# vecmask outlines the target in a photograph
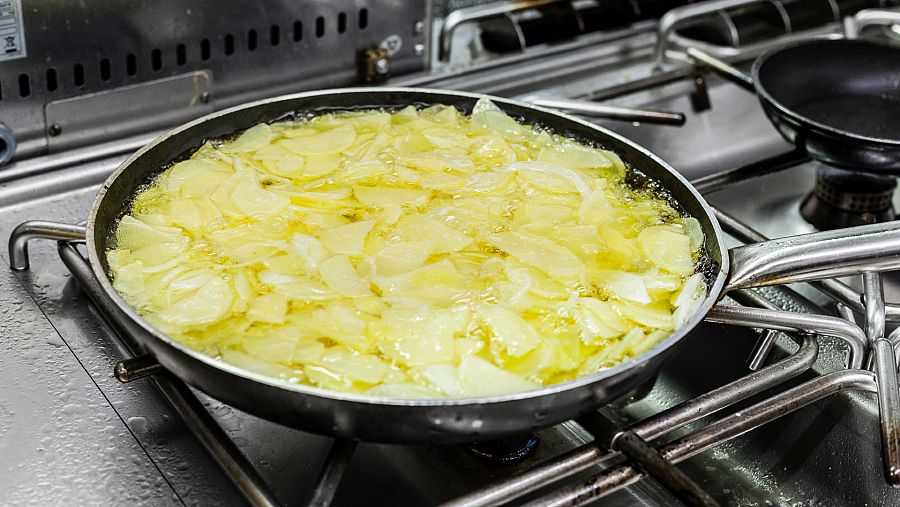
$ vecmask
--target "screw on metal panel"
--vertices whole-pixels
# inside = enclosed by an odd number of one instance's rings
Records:
[[[425,45],[423,44],[415,44],[414,47],[414,54],[417,56],[421,56],[424,54],[425,50]]]
[[[205,104],[209,102],[210,98],[210,93],[208,92],[202,92],[199,97],[200,102]]]
[[[414,26],[414,34],[420,34],[424,32],[425,26],[424,21],[419,20],[421,21],[416,21],[415,25]]]
[[[57,136],[61,134],[62,130],[61,126],[59,124],[53,123],[55,124],[50,125],[48,129],[48,134],[51,136]]]
[[[374,65],[376,73],[380,75],[387,75],[390,71],[390,61],[384,58],[381,58],[376,61]]]

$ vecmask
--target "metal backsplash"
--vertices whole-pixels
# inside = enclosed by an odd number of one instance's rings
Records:
[[[11,132],[17,144],[16,159],[167,127],[217,109],[259,98],[308,89],[351,85],[362,82],[360,59],[367,49],[382,47],[380,54],[390,53],[390,73],[396,75],[421,70],[426,66],[430,4],[423,0],[187,0],[96,0],[77,2],[65,0],[5,0],[1,3],[21,8],[26,56],[0,60],[0,128]]]

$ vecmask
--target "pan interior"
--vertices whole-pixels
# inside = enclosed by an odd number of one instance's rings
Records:
[[[775,50],[759,63],[756,70],[757,87],[783,108],[806,120],[860,137],[891,142],[900,142],[900,48],[870,42],[853,40],[830,40],[809,42]]]
[[[481,95],[436,90],[379,88],[339,90],[306,93],[247,105],[217,113],[190,123],[158,139],[131,157],[107,180],[93,207],[89,221],[89,251],[100,282],[117,303],[125,307],[126,313],[150,334],[194,356],[198,355],[156,330],[125,304],[112,287],[105,253],[113,246],[115,228],[119,218],[128,211],[138,189],[171,164],[188,156],[206,140],[227,137],[261,122],[271,122],[291,116],[371,109],[395,110],[410,105],[425,107],[436,104],[452,105],[468,115]],[[505,112],[527,124],[535,125],[588,144],[611,150],[618,154],[630,169],[640,172],[655,186],[665,190],[678,209],[699,221],[706,237],[706,244],[701,264],[709,289],[707,300],[685,325],[654,348],[613,368],[566,383],[553,385],[525,394],[538,395],[545,391],[566,389],[568,385],[580,385],[618,374],[637,364],[644,363],[672,346],[700,321],[707,310],[718,298],[723,285],[728,262],[724,245],[720,242],[721,232],[707,204],[684,179],[652,154],[624,138],[581,120],[513,101],[491,97]],[[291,386],[297,390],[307,390],[302,386]],[[207,362],[221,364],[210,358]]]

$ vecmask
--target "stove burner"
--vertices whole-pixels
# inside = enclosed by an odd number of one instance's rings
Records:
[[[507,465],[517,463],[533,452],[536,448],[540,438],[534,434],[524,435],[514,436],[493,440],[489,440],[465,445],[465,447],[475,455],[497,464]]]
[[[806,197],[801,205],[801,214],[806,221],[821,230],[834,229],[860,225],[873,222],[884,222],[894,220],[896,216],[892,204],[893,193],[898,183],[894,178],[854,172],[821,165],[817,171],[815,190]]]

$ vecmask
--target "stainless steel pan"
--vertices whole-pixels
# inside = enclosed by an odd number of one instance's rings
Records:
[[[226,136],[255,124],[279,119],[289,114],[447,104],[469,113],[480,95],[436,90],[389,88],[356,88],[310,92],[252,103],[204,117],[164,135],[130,157],[105,182],[92,206],[87,226],[87,243],[92,269],[114,306],[134,322],[138,341],[170,372],[213,396],[240,409],[300,429],[354,439],[404,443],[448,443],[479,440],[546,427],[577,416],[613,400],[649,379],[727,290],[900,267],[900,226],[890,223],[787,238],[728,250],[724,245],[723,234],[707,203],[683,177],[649,151],[614,133],[577,118],[511,100],[492,98],[497,105],[514,117],[617,152],[627,164],[664,186],[683,210],[700,221],[706,236],[705,255],[701,264],[710,290],[696,314],[680,329],[646,353],[617,366],[568,382],[528,392],[468,399],[403,400],[335,392],[304,385],[294,385],[237,368],[194,351],[153,328],[114,291],[105,257],[117,220],[126,210],[136,190],[172,161],[185,156],[207,139]]]

